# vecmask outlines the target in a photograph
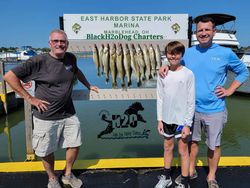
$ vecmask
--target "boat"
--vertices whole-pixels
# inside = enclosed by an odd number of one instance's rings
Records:
[[[21,61],[25,61],[25,60],[29,59],[29,58],[34,56],[38,54],[33,50],[31,49],[29,50],[23,50],[19,52],[18,51],[17,58],[17,59]]]
[[[9,61],[7,60],[17,59],[17,54],[13,52],[2,52],[0,55],[0,60],[4,60]]]
[[[17,52],[17,57],[18,55],[17,59],[20,61],[24,61],[30,58],[31,57],[35,56],[36,55],[38,54],[32,49],[32,46],[22,46]]]
[[[250,65],[250,52],[246,52],[242,55],[241,59],[246,65],[249,69]]]
[[[2,52],[0,55],[0,60],[7,61],[13,60],[24,61],[38,54],[33,50],[31,46],[23,46],[15,52]]]

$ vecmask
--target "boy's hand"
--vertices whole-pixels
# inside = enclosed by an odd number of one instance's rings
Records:
[[[190,135],[190,127],[188,126],[184,126],[182,130],[181,136],[184,140],[186,138]]]
[[[163,125],[162,121],[158,121],[157,128],[159,134],[162,135],[163,135],[164,132]]]

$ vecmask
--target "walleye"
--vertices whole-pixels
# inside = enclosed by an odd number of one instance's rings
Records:
[[[149,57],[149,52],[147,47],[146,44],[144,44],[143,48],[142,52],[143,50],[143,54],[146,67],[146,73],[145,71],[146,79],[148,80],[152,78],[151,73],[151,65]]]
[[[139,44],[138,45],[138,46],[136,50],[136,57],[138,64],[140,68],[140,71],[141,79],[144,81],[146,77],[145,74],[145,67],[146,67],[143,55],[143,53]]]
[[[116,46],[117,45],[113,44],[110,49],[110,70],[112,77],[112,87],[113,89],[117,88],[117,73],[116,58]]]
[[[99,60],[102,72],[101,71],[102,76],[104,73],[104,66],[102,57],[103,55],[104,44],[101,44],[100,48],[99,49]]]
[[[136,78],[137,82],[137,87],[140,87],[141,85],[140,72],[140,68],[138,64],[136,54],[136,50],[134,44],[131,44],[130,47],[131,47],[130,50],[131,62],[131,66]]]
[[[123,62],[123,54],[122,45],[120,42],[117,47],[116,56],[117,62],[116,60],[117,66],[117,68],[118,74],[121,80],[121,85],[123,90],[127,89],[126,88],[125,79],[125,72]]]
[[[97,75],[99,78],[100,74],[100,65],[99,56],[98,49],[96,44],[95,43],[92,49],[93,55],[93,61],[95,64],[97,71]]]
[[[125,48],[123,49],[124,57],[124,65],[125,71],[127,78],[128,87],[130,87],[132,83],[131,80],[132,69],[131,68],[131,58],[129,49],[128,44],[125,44]]]
[[[157,75],[156,70],[156,65],[157,67],[155,56],[155,52],[152,44],[150,44],[149,49],[149,56],[151,64],[152,71],[154,76],[156,76]]]
[[[162,65],[161,57],[161,53],[159,45],[157,43],[157,46],[155,50],[155,53],[157,65],[158,70]]]
[[[104,66],[104,70],[106,81],[107,82],[109,82],[109,73],[110,69],[109,60],[109,44],[105,44],[107,45],[104,47],[102,59]]]

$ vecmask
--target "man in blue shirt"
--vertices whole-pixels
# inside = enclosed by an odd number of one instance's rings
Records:
[[[183,64],[193,72],[195,76],[196,103],[194,120],[192,140],[190,143],[190,169],[189,171],[190,179],[195,179],[198,175],[195,169],[196,159],[199,149],[199,141],[201,141],[201,131],[205,131],[206,142],[208,149],[208,160],[209,172],[207,177],[208,187],[211,188],[217,188],[219,187],[215,176],[220,158],[221,154],[221,137],[224,126],[227,120],[227,114],[225,102],[225,97],[232,95],[239,86],[250,76],[246,66],[241,62],[237,56],[231,49],[223,47],[213,43],[213,38],[216,32],[214,20],[209,17],[201,17],[196,23],[196,36],[199,44],[188,49],[187,49],[183,59]],[[235,79],[228,88],[223,88],[226,81],[228,69],[229,70],[233,71],[236,75]],[[164,77],[168,71],[167,65],[160,68],[160,75]],[[180,176],[174,181],[178,184],[180,181]]]

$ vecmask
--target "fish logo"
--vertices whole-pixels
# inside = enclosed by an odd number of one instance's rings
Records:
[[[171,27],[175,34],[179,32],[181,27],[180,26],[178,23],[176,23],[171,26]]]
[[[77,34],[78,34],[79,30],[80,32],[81,26],[77,23],[76,23],[72,26],[72,30]]]

